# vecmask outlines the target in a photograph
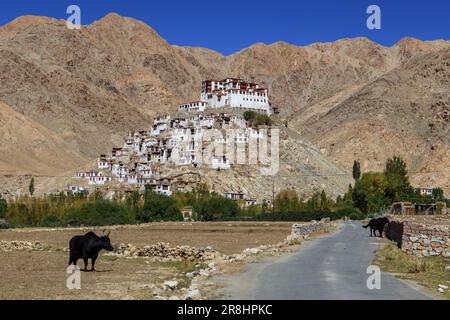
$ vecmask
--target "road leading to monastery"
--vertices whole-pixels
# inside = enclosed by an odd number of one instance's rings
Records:
[[[370,238],[368,230],[361,228],[360,222],[346,222],[334,233],[309,242],[299,251],[278,261],[252,264],[242,273],[227,280],[228,286],[225,290],[225,297],[233,299],[343,299],[347,300],[364,299],[430,299],[430,297],[391,275],[382,273],[380,290],[368,290],[365,282],[369,276],[366,272],[374,257],[376,250],[380,248],[385,240],[378,238]]]

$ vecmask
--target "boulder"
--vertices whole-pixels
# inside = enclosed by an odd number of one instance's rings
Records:
[[[170,280],[172,281],[165,281],[163,285],[163,288],[166,290],[175,290],[178,286],[178,281],[174,280]]]
[[[255,255],[261,253],[261,250],[258,248],[248,248],[243,251],[243,254],[250,255]]]

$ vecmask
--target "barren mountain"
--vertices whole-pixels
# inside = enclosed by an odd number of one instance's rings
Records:
[[[0,28],[0,100],[9,107],[0,114],[0,121],[5,121],[12,112],[29,126],[38,126],[40,134],[52,147],[37,157],[20,130],[22,124],[16,126],[18,131],[8,130],[9,139],[1,139],[0,150],[14,150],[14,141],[24,141],[19,153],[0,153],[0,171],[48,174],[59,174],[75,169],[122,142],[122,136],[129,130],[149,127],[152,115],[174,111],[178,103],[198,98],[201,79],[239,77],[263,83],[268,87],[273,103],[281,108],[280,120],[288,119],[290,129],[299,132],[303,140],[311,139],[316,146],[323,149],[311,158],[311,163],[338,162],[331,170],[339,171],[340,165],[348,169],[355,158],[362,160],[365,170],[379,169],[384,160],[398,150],[418,174],[411,174],[417,184],[448,187],[450,161],[448,136],[450,99],[448,58],[450,47],[449,41],[426,42],[408,38],[389,48],[378,45],[365,38],[345,39],[330,43],[319,43],[302,47],[280,42],[269,45],[257,44],[229,56],[204,48],[171,46],[146,24],[133,19],[111,14],[79,30],[69,30],[63,20],[31,16],[21,17]],[[328,184],[328,178],[322,178],[318,184]],[[60,161],[67,155],[71,161]],[[334,182],[329,189],[336,189]],[[34,159],[25,161],[19,157]]]
[[[383,169],[386,158],[398,154],[407,160],[413,183],[419,185],[440,186],[450,191],[450,125],[450,49],[443,50],[411,59],[406,63],[360,88],[346,99],[328,104],[327,107],[319,106],[313,109],[323,109],[312,117],[300,113],[292,124],[296,127],[303,128],[301,132],[340,164],[350,168],[354,159],[361,159],[363,170]]]
[[[0,152],[2,156],[0,160],[0,165],[3,170],[8,171],[12,173],[17,172],[39,174],[43,172],[51,172],[76,166],[77,163],[89,161],[87,158],[82,158],[72,150],[65,140],[58,135],[41,125],[30,120],[23,115],[15,111],[5,104],[0,102],[0,134],[2,141],[0,145]]]

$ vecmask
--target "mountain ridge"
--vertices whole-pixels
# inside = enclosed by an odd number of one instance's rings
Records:
[[[207,48],[171,45],[153,28],[138,20],[112,13],[78,30],[69,30],[63,20],[44,17],[24,16],[0,27],[0,100],[30,121],[48,129],[48,134],[60,136],[65,142],[59,146],[63,149],[69,147],[77,160],[60,168],[53,173],[60,173],[72,170],[117,145],[128,130],[148,128],[154,115],[176,111],[177,104],[197,99],[201,81],[207,78],[241,77],[267,86],[273,104],[280,107],[281,113],[277,118],[281,124],[286,121],[289,127],[313,142],[325,156],[348,170],[356,158],[362,161],[364,170],[378,170],[382,162],[396,150],[403,155],[414,172],[437,171],[450,166],[448,154],[450,147],[445,137],[448,127],[448,118],[441,115],[449,109],[449,93],[445,89],[450,72],[445,64],[450,42],[445,40],[425,41],[405,37],[389,48],[362,37],[341,39],[336,41],[299,46],[281,41],[270,44],[257,43],[227,56]],[[450,191],[448,175],[423,175],[413,177],[414,183],[440,186]],[[370,129],[377,128],[380,141],[376,141],[369,134],[357,135]],[[392,105],[399,105],[409,116],[404,117],[392,111]],[[437,137],[436,150],[430,153],[428,137]],[[374,84],[379,91],[389,93],[390,101],[369,88]],[[442,69],[440,77],[434,77],[429,64]],[[408,153],[408,138],[417,146],[413,154]],[[403,95],[403,102],[397,99],[392,86],[397,88]],[[0,155],[0,164],[8,162],[13,164],[14,160]],[[354,116],[346,118],[349,109],[344,104],[351,104]],[[423,111],[418,119],[416,109]],[[385,129],[386,120],[392,125]],[[428,90],[422,89],[422,83],[426,84]],[[47,168],[40,173],[51,173]],[[339,142],[332,137],[341,137]],[[49,157],[48,163],[55,161]]]

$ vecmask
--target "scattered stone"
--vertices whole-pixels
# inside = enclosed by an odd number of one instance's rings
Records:
[[[192,271],[194,272],[190,272],[186,273],[186,277],[191,278],[192,278],[198,275],[199,273],[196,271]]]
[[[185,300],[199,300],[201,299],[201,295],[199,290],[195,287],[197,286],[191,286],[188,290],[188,292],[185,296]]]
[[[26,241],[0,241],[0,251],[14,251],[19,250],[17,251],[28,250],[41,250],[45,249],[45,247],[41,242],[37,241],[32,242]]]
[[[243,251],[243,254],[250,255],[255,255],[261,253],[261,250],[258,248],[248,248]]]
[[[450,257],[450,247],[449,247],[442,252],[442,256],[446,257]]]
[[[174,280],[170,281],[165,281],[163,285],[163,288],[166,290],[175,290],[178,286],[178,281]]]
[[[199,273],[200,276],[209,277],[210,273],[208,269],[201,269],[200,268]]]

